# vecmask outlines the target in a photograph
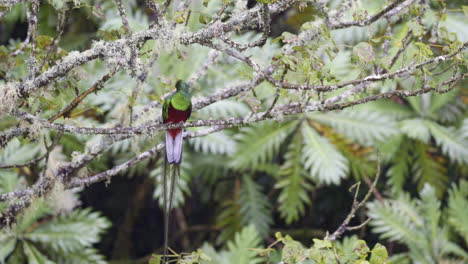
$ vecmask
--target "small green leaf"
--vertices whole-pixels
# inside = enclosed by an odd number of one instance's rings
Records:
[[[357,240],[354,247],[354,252],[356,255],[362,259],[365,259],[369,253],[371,251],[364,240]]]
[[[175,12],[173,19],[177,24],[184,24],[188,18],[188,10],[183,10]]]
[[[313,239],[314,244],[314,248],[320,249],[325,248],[332,248],[332,245],[331,241],[327,240]]]
[[[430,50],[430,46],[424,43],[418,42],[417,42],[414,44],[418,47],[419,51],[423,57],[429,57],[433,55],[433,53],[431,49]]]
[[[158,264],[162,263],[161,260],[161,255],[153,254],[150,259],[149,262],[149,264]]]
[[[388,253],[385,247],[378,243],[374,246],[374,247],[371,252],[370,264],[380,264],[385,263],[385,262],[388,258]]]
[[[212,21],[212,17],[208,14],[204,13],[201,13],[199,17],[199,22],[202,24],[207,24],[211,22]]]
[[[298,242],[296,241],[290,241],[285,243],[282,253],[282,261],[286,263],[297,263],[305,259],[303,246]]]

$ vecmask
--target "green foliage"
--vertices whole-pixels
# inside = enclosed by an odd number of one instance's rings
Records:
[[[408,195],[401,195],[397,200],[387,200],[383,202],[376,201],[368,204],[368,214],[371,219],[371,223],[374,232],[380,234],[381,238],[399,242],[404,244],[409,248],[409,252],[405,253],[413,262],[426,263],[439,263],[444,259],[448,259],[451,255],[461,258],[468,258],[468,252],[466,252],[451,239],[447,230],[449,227],[441,216],[441,203],[435,194],[435,189],[429,185],[426,185],[420,193],[420,199],[411,200]],[[465,203],[468,201],[466,197],[458,197],[457,202]],[[449,205],[449,208],[457,206],[452,198]],[[458,193],[456,189],[451,193]],[[449,215],[454,213],[450,213],[449,209]]]
[[[0,242],[2,246],[0,250],[0,263],[16,263],[20,259],[24,259],[29,263],[82,263],[83,260],[87,260],[87,263],[105,263],[104,259],[96,250],[92,248],[93,244],[97,243],[105,230],[109,228],[110,222],[106,219],[96,212],[92,212],[90,208],[82,209],[76,209],[69,213],[57,215],[55,215],[52,209],[42,200],[36,200],[17,220],[17,224],[12,227],[11,230],[2,230],[0,233]],[[2,173],[0,179],[0,193],[11,191],[21,186],[21,180],[13,173]],[[0,212],[2,207],[0,202]]]
[[[369,204],[369,214],[374,231],[381,235],[381,243],[389,239],[397,243],[392,261],[397,254],[416,263],[438,263],[455,257],[465,261],[468,241],[467,211],[468,139],[466,79],[447,94],[437,93],[408,98],[398,96],[334,111],[285,116],[272,112],[273,120],[228,129],[202,137],[186,139],[181,175],[175,190],[175,206],[182,210],[188,225],[208,225],[210,232],[191,232],[188,236],[191,250],[206,241],[216,244],[216,249],[206,243],[201,250],[179,256],[178,263],[279,263],[281,259],[285,263],[385,263],[388,253],[379,243],[372,247],[355,236],[336,243],[315,238],[313,245],[306,245],[282,236],[277,242],[284,246],[261,248],[273,229],[288,229],[292,232],[326,231],[321,224],[343,216],[333,203],[343,198],[315,195],[324,189],[342,192],[357,180],[368,180],[375,175],[375,154],[379,148],[383,158],[382,173],[388,178],[378,183],[377,189],[384,201]],[[466,10],[463,1],[430,1],[423,5],[416,1],[388,19],[382,18],[368,26],[355,26],[334,30],[327,27],[324,12],[341,9],[340,21],[361,21],[380,12],[391,1],[381,0],[343,1],[330,0],[323,7],[313,1],[298,1],[297,5],[272,17],[271,35],[282,35],[276,41],[268,39],[264,45],[243,52],[263,69],[272,64],[279,66],[271,77],[288,83],[326,85],[390,73],[409,65],[453,51],[468,40]],[[141,1],[122,1],[134,37],[151,26],[157,17],[178,23],[173,31],[158,40],[149,40],[139,49],[137,60],[149,73],[141,84],[129,69],[119,70],[102,88],[86,97],[66,118],[60,118],[55,122],[85,127],[141,126],[160,119],[159,107],[142,108],[150,102],[153,106],[172,90],[176,79],[189,80],[202,68],[211,52],[203,45],[181,45],[181,36],[227,21],[246,9],[247,1],[169,1],[168,14],[161,18]],[[22,214],[11,231],[0,233],[0,263],[105,263],[104,257],[93,248],[110,224],[100,214],[81,208],[59,213],[53,210],[54,198],[34,201],[31,209]],[[339,104],[394,90],[409,91],[425,87],[444,88],[435,85],[467,71],[465,52],[444,61],[438,61],[415,71],[378,82],[369,81],[364,89],[348,94],[356,86],[348,85],[333,91],[278,89],[266,81],[254,88],[194,111],[192,120],[225,119],[268,110],[275,99],[276,107],[293,102],[303,104],[322,101],[338,95],[346,95]],[[67,10],[66,25],[60,41],[36,76],[43,74],[66,56],[89,49],[96,40],[114,41],[126,35],[115,1],[49,0],[41,2],[35,51],[37,65],[44,59],[57,32],[58,14]],[[17,108],[47,119],[62,109],[115,66],[123,51],[119,51],[117,58],[102,56],[68,72],[66,76],[50,83],[47,88],[31,95]],[[31,44],[16,55],[26,34],[28,5],[21,3],[0,11],[0,88],[7,82],[28,80]],[[102,136],[65,133],[50,157],[26,167],[0,170],[0,193],[15,191],[32,185],[46,169],[51,170],[90,149]],[[194,100],[204,96],[219,95],[252,80],[257,74],[247,65],[222,52],[193,85]],[[33,133],[13,139],[0,152],[0,164],[21,164],[43,155],[54,133],[13,117],[1,117],[0,129],[29,126],[34,128]],[[162,141],[163,133],[151,133],[113,143],[109,150],[77,173],[76,178],[90,176],[121,164]],[[152,197],[162,207],[162,155],[134,165],[118,176],[130,181],[150,176]],[[237,30],[223,36],[243,45],[261,38],[261,32]],[[98,196],[115,214],[114,202],[101,192]],[[149,206],[136,215],[159,215],[156,208]],[[107,191],[119,191],[119,198],[132,199],[113,184],[109,184]],[[136,220],[134,226],[124,226],[125,230],[152,228]],[[212,43],[238,51],[231,45],[218,39]],[[258,0],[258,5],[267,4],[272,8],[276,0]],[[132,247],[136,252],[144,239],[136,238]],[[141,119],[130,121],[130,115],[141,114]],[[10,204],[0,202],[0,212]],[[398,54],[398,58],[391,68],[390,60]],[[406,49],[404,41],[408,32],[410,37]],[[187,128],[188,133],[205,128]],[[136,189],[135,196],[142,195],[144,190]],[[167,1],[155,0],[158,5]]]
[[[240,212],[242,216],[242,225],[245,226],[252,224],[258,232],[261,237],[266,237],[269,233],[269,229],[272,222],[271,206],[266,195],[262,193],[262,187],[256,183],[248,176],[244,176],[240,193],[240,197],[239,201],[240,205]]]
[[[468,183],[465,179],[459,183],[459,186],[453,185],[449,193],[448,206],[447,210],[448,218],[448,222],[453,226],[460,236],[464,238],[466,244],[468,244],[468,223],[466,220],[468,216]]]
[[[312,246],[308,248],[303,246],[302,244],[288,236],[282,237],[280,234],[278,240],[285,245],[282,250],[282,260],[284,264],[303,263],[317,263],[330,264],[349,263],[362,264],[366,263],[373,264],[379,264],[386,263],[388,256],[386,248],[378,243],[370,250],[365,241],[354,238],[350,240],[345,239],[343,244],[341,243],[335,243],[331,241],[314,238]]]
[[[376,144],[376,142],[384,140],[389,137],[396,134],[398,132],[395,120],[388,114],[373,112],[350,110],[345,110],[337,113],[315,114],[310,115],[312,119],[331,126],[339,133],[365,146]]]
[[[315,179],[319,183],[332,184],[338,184],[342,178],[346,176],[348,172],[348,163],[346,159],[326,138],[322,137],[312,128],[310,126],[304,125],[302,128],[302,132],[305,144],[303,150],[302,155],[304,162],[304,167],[308,170],[310,170],[311,177]]]
[[[451,160],[462,163],[468,163],[468,140],[465,140],[455,128],[451,127],[443,127],[435,123],[431,122],[426,122],[438,146],[442,149],[443,153],[447,155]]]
[[[206,260],[201,261],[202,264],[252,264],[263,263],[264,257],[258,256],[255,249],[260,247],[260,237],[254,226],[250,225],[243,229],[235,235],[233,240],[228,242],[226,249],[219,252],[215,251],[212,246],[205,244],[202,248],[203,253],[208,256]]]
[[[278,182],[275,187],[281,189],[278,199],[279,205],[278,211],[279,210],[283,219],[285,219],[286,223],[291,223],[298,220],[300,216],[304,213],[306,205],[310,205],[311,201],[307,192],[312,190],[312,185],[306,180],[307,173],[302,164],[303,157],[302,154],[302,133],[297,133],[293,138],[291,143],[285,156],[286,160],[280,170],[281,179]]]
[[[265,122],[260,125],[242,128],[238,138],[239,143],[237,148],[238,150],[234,155],[231,161],[230,166],[237,169],[250,168],[254,168],[263,163],[270,162],[279,149],[280,145],[288,135],[293,127],[295,126],[295,122],[291,122],[284,124],[277,124],[273,122]]]

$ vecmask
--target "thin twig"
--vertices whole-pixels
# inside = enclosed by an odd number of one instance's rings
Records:
[[[102,88],[105,82],[109,80],[116,73],[116,69],[112,70],[106,74],[100,79],[94,83],[92,87],[91,87],[87,90],[79,95],[70,103],[60,111],[53,116],[48,119],[49,122],[53,122],[60,117],[65,116],[63,117],[68,117],[73,109],[75,109],[86,97],[87,96],[93,92],[96,92]]]
[[[355,186],[357,186],[354,197],[352,207],[350,212],[342,223],[335,232],[331,235],[326,235],[325,239],[333,241],[342,236],[345,231],[349,230],[353,230],[361,228],[366,224],[367,224],[368,220],[365,221],[361,224],[357,226],[353,227],[349,227],[350,221],[355,217],[356,213],[368,200],[376,187],[378,181],[380,176],[381,164],[380,151],[377,154],[377,171],[372,185],[362,200],[358,203],[357,197],[359,190],[359,183]]]

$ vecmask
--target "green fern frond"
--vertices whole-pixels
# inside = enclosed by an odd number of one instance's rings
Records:
[[[428,110],[428,112],[432,114],[436,114],[439,110],[445,106],[449,105],[453,105],[456,99],[459,92],[457,89],[455,89],[447,93],[439,94],[430,94],[430,104]],[[447,73],[451,74],[451,70]]]
[[[328,125],[335,129],[337,132],[358,143],[365,146],[375,145],[376,142],[381,141],[389,137],[398,133],[397,125],[394,119],[391,115],[386,115],[376,112],[368,112],[352,110],[347,109],[340,112],[321,113],[311,114],[310,116],[312,119],[324,124]]]
[[[30,232],[24,235],[24,237],[31,241],[38,242],[50,246],[54,251],[58,251],[66,253],[79,251],[99,241],[100,235],[110,226],[110,222],[99,214],[98,212],[91,212],[91,208],[74,210],[70,215],[61,215],[42,225]]]
[[[397,194],[403,190],[403,187],[407,178],[410,173],[411,168],[412,156],[411,154],[412,146],[411,142],[408,142],[408,139],[401,137],[403,140],[394,145],[399,149],[391,156],[391,168],[386,172],[389,179],[388,184],[392,188],[392,193]]]
[[[363,111],[367,113],[374,112],[384,115],[396,120],[400,120],[405,118],[409,118],[415,115],[413,110],[407,106],[403,104],[399,104],[387,99],[381,100],[370,102],[353,107],[353,110],[358,111]]]
[[[245,104],[237,101],[227,100],[223,100],[214,103],[204,108],[199,110],[196,114],[201,116],[199,117],[214,119],[218,118],[235,117],[240,117],[248,114],[249,110],[248,106]]]
[[[462,126],[460,128],[460,133],[465,140],[468,140],[468,118],[465,118],[463,121]]]
[[[227,243],[227,249],[217,251],[210,245],[206,243],[201,247],[202,254],[206,256],[205,258],[201,260],[200,264],[250,264],[265,263],[265,258],[258,256],[255,248],[260,248],[260,237],[253,225],[249,225],[241,230],[242,231],[236,233],[232,240]]]
[[[446,228],[440,220],[442,219],[440,210],[441,202],[436,197],[434,188],[430,185],[426,184],[420,193],[420,199],[410,200],[409,195],[401,196],[396,200],[386,200],[383,202],[375,201],[368,204],[368,215],[372,219],[370,223],[375,233],[379,233],[381,237],[400,242],[404,244],[408,247],[409,251],[407,255],[412,261],[412,263],[440,263],[441,260],[451,256],[466,258],[468,255],[461,247],[449,240]]]
[[[26,209],[19,219],[18,218],[17,224],[15,227],[16,232],[21,233],[25,232],[27,230],[36,222],[40,219],[50,214],[51,209],[49,207],[44,201],[44,200],[40,198],[38,199],[32,203],[30,207]]]
[[[280,170],[280,179],[274,187],[281,189],[281,191],[278,197],[279,207],[278,209],[283,219],[289,224],[299,219],[299,217],[305,212],[305,206],[311,203],[310,199],[307,192],[311,190],[312,188],[311,184],[306,181],[306,173],[307,173],[302,164],[302,134],[297,132],[292,141],[285,156],[285,161]]]
[[[228,174],[229,169],[224,163],[226,158],[223,156],[211,154],[205,154],[203,155],[192,155],[192,161],[191,159],[192,167],[192,172],[191,170],[192,175],[200,175],[202,180],[206,184],[211,185],[215,184],[218,179]]]
[[[417,180],[419,189],[421,189],[427,183],[436,188],[437,193],[439,197],[442,195],[446,187],[446,183],[448,179],[447,172],[447,168],[442,165],[440,161],[433,158],[430,154],[428,150],[428,146],[424,144],[419,142],[415,142],[413,149],[413,154],[412,171],[414,175],[413,179]]]
[[[0,170],[0,194],[11,192],[15,190],[21,185],[22,179],[15,173],[10,171]]]
[[[260,237],[257,231],[253,225],[249,225],[236,234],[233,241],[229,241],[227,245],[228,251],[227,256],[231,264],[253,264],[262,263],[264,258],[257,255],[257,251],[252,250],[260,247]]]
[[[14,238],[15,237],[9,236],[2,235],[0,232],[0,244],[2,245],[0,248],[0,263],[5,263],[6,258],[13,252],[16,246],[17,242],[18,241]]]
[[[349,165],[350,174],[358,181],[366,178],[367,177],[372,178],[375,174],[375,168],[376,166],[369,148],[361,147],[347,139],[333,132],[333,130],[325,128],[321,130],[323,132],[323,136],[327,138],[343,155],[348,161]]]
[[[375,201],[368,203],[368,215],[372,220],[370,223],[373,228],[373,232],[380,234],[380,237],[384,239],[389,239],[393,241],[401,241],[411,243],[415,243],[424,238],[421,236],[425,235],[417,231],[423,224],[424,220],[418,213],[415,203],[411,201],[408,196],[402,196],[396,200]]]
[[[440,229],[439,227],[439,223],[441,216],[441,210],[440,212],[441,202],[437,198],[434,188],[427,183],[423,188],[420,193],[420,199],[419,206],[421,214],[425,216],[425,224],[429,232],[427,235],[431,235],[432,242],[438,239]]]
[[[27,162],[32,159],[41,152],[42,147],[38,143],[22,144],[18,138],[14,138],[4,148],[0,150],[0,164],[4,165],[15,164],[19,164]]]
[[[268,235],[273,218],[271,212],[271,206],[266,195],[262,192],[262,188],[248,176],[244,176],[240,193],[240,212],[242,216],[242,225],[247,226],[248,224],[252,224],[258,232],[261,237],[265,237]]]
[[[26,241],[22,241],[24,252],[27,258],[29,264],[54,264],[54,262],[53,262],[44,255],[32,244]]]
[[[199,137],[191,138],[189,141],[197,152],[209,153],[214,154],[222,154],[231,155],[236,152],[236,142],[230,134],[229,136],[226,132],[222,131],[221,132],[213,133],[203,137]]]
[[[441,126],[436,123],[429,121],[424,121],[429,128],[438,146],[442,149],[443,153],[449,156],[452,161],[468,164],[468,141],[464,139],[456,129],[452,127],[445,127]]]
[[[254,126],[245,127],[241,129],[241,133],[238,138],[239,142],[237,146],[237,151],[230,162],[230,166],[239,169],[250,168],[254,168],[260,164],[265,163],[270,161],[278,151],[281,144],[290,133],[297,123],[298,122],[290,122],[281,124],[277,124],[274,122],[264,122],[264,123]]]
[[[233,238],[236,233],[241,229],[242,217],[240,213],[240,203],[236,200],[226,200],[221,207],[221,213],[217,216],[216,221],[216,225],[222,230],[217,239],[217,244],[220,244]]]
[[[230,262],[228,258],[227,259],[226,251],[222,250],[220,251],[216,251],[216,249],[211,245],[205,242],[202,246],[201,249],[203,253],[209,257],[209,259],[207,260],[202,260],[200,264],[230,264]]]
[[[468,108],[467,104],[462,100],[458,98],[451,103],[450,103],[443,106],[439,109],[436,112],[436,116],[437,120],[443,123],[454,123],[462,117]]]
[[[428,143],[430,139],[431,135],[430,131],[424,119],[419,118],[415,118],[413,119],[407,119],[400,122],[399,121],[400,130],[408,137],[416,140],[420,140],[421,142]]]
[[[468,181],[462,180],[457,187],[455,184],[454,184],[449,192],[448,205],[447,211],[448,215],[448,221],[457,231],[465,240],[466,243],[468,244],[468,190]]]
[[[304,141],[304,146],[302,150],[303,157],[302,161],[305,169],[310,171],[311,178],[322,184],[338,184],[348,173],[348,161],[326,138],[319,135],[313,128],[305,124],[302,127],[302,134]]]
[[[68,264],[79,264],[83,263],[92,264],[106,264],[105,258],[97,252],[97,250],[93,248],[86,248],[86,249],[69,253],[66,256],[62,257],[58,257],[57,263]]]

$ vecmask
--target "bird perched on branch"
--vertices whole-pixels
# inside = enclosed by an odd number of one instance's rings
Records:
[[[164,235],[164,259],[167,260],[168,242],[168,234],[170,215],[175,187],[177,177],[180,175],[180,164],[182,160],[182,156],[183,128],[177,128],[173,129],[167,129],[165,136],[165,140],[166,156],[164,165],[163,180],[163,190],[165,226]],[[176,91],[165,99],[163,106],[162,114],[164,124],[185,122],[190,117],[192,108],[190,89],[189,85],[179,79],[176,84]],[[167,199],[168,181],[168,171],[170,171],[171,178],[170,183],[169,204]]]

